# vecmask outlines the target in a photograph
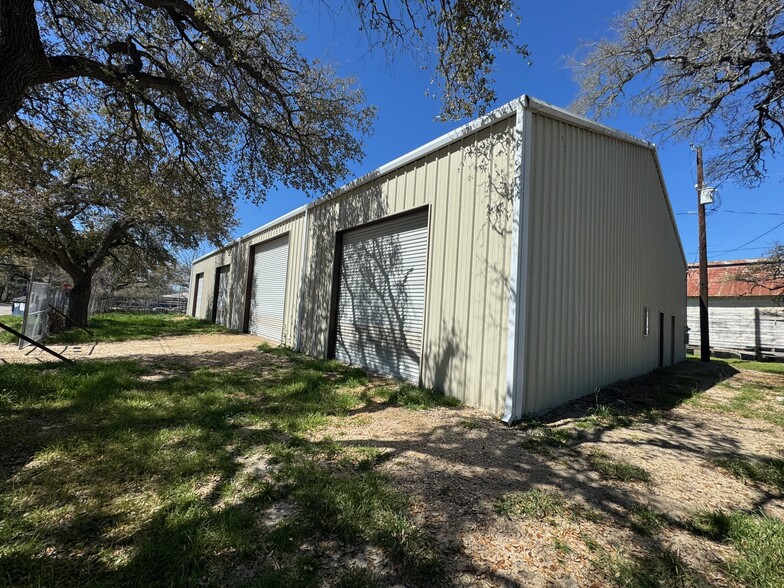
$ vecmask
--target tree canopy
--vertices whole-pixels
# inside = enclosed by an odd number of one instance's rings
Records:
[[[623,105],[652,118],[656,132],[665,137],[675,137],[706,145],[714,150],[707,169],[711,179],[732,178],[748,185],[756,185],[766,177],[766,159],[778,152],[784,136],[784,2],[769,0],[637,0],[633,7],[615,20],[612,27],[616,38],[585,44],[584,54],[573,59],[573,67],[582,90],[575,107],[587,113],[600,117]]]
[[[776,242],[767,252],[763,259],[758,260],[742,270],[736,277],[737,280],[750,284],[755,294],[760,295],[765,295],[769,294],[778,297],[780,303],[784,296],[784,245]]]
[[[219,178],[204,170],[196,170],[180,159],[168,157],[161,146],[151,161],[130,160],[115,151],[97,148],[87,153],[77,150],[69,143],[40,135],[30,144],[29,131],[9,132],[8,142],[15,147],[13,164],[0,155],[0,248],[35,258],[59,267],[70,276],[73,286],[70,292],[69,316],[78,323],[85,324],[92,281],[97,271],[111,260],[119,264],[130,259],[139,267],[171,262],[173,249],[196,247],[203,239],[218,243],[227,237],[233,222],[234,206],[222,191]]]
[[[70,134],[77,123],[88,131],[90,145],[123,145],[128,157],[144,153],[150,143],[165,146],[167,156],[180,158],[192,166],[223,171],[235,194],[261,199],[276,182],[320,195],[348,173],[348,163],[361,157],[361,137],[369,132],[373,113],[352,79],[339,77],[330,65],[304,57],[298,48],[303,36],[295,29],[291,8],[277,0],[261,3],[242,0],[5,0],[0,4],[0,124],[6,124],[0,140],[7,138],[8,130],[45,127],[48,134]],[[429,61],[439,86],[445,117],[458,117],[484,109],[493,101],[492,74],[496,48],[526,52],[515,40],[516,17],[512,1],[465,0],[377,2],[373,0],[354,0],[352,4],[372,44],[412,50]]]

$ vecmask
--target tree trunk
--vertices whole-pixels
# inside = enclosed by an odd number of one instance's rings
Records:
[[[87,328],[88,320],[88,310],[91,294],[91,278],[84,278],[86,279],[74,280],[74,285],[68,293],[69,304],[67,314],[69,320],[66,328],[76,324]]]
[[[36,18],[34,0],[0,0],[0,124],[7,122],[21,106],[24,95],[28,88],[36,83],[36,78],[48,70],[49,66],[41,40]]]

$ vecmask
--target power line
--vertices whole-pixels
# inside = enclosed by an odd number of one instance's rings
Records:
[[[722,251],[722,253],[728,253],[740,250],[750,244],[756,241],[777,229],[778,228],[784,225],[784,220],[769,230],[765,232],[745,243],[733,249]]]
[[[744,211],[740,211],[724,210],[720,212],[735,214],[760,215],[775,216],[784,216],[784,213],[778,212],[766,212]]]
[[[736,251],[756,251],[768,249],[768,246],[759,246],[761,247],[738,248],[723,250],[710,250],[709,253],[711,255],[731,252]],[[698,252],[689,252],[685,255],[690,256],[694,256],[698,255]],[[696,260],[692,263],[696,263]]]
[[[716,212],[735,214],[753,215],[776,216],[784,216],[784,213],[780,212],[767,212],[745,211],[721,210],[717,210]],[[693,215],[697,214],[697,211],[687,211],[685,212],[676,213],[676,216],[687,215]]]

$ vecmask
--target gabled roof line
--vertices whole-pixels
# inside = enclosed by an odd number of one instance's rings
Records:
[[[214,250],[196,259],[193,263],[201,261],[223,250],[304,212],[357,188],[480,131],[485,128],[513,116],[522,109],[537,113],[632,144],[648,149],[654,154],[654,160],[670,217],[685,267],[687,262],[668,194],[655,144],[635,137],[624,132],[567,111],[561,108],[524,94],[486,114],[434,139],[427,143],[338,188],[319,198],[267,223],[220,248]]]
[[[680,250],[682,260],[685,268],[687,267],[687,261],[664,178],[657,150],[655,144],[573,113],[533,98],[528,98],[524,96],[527,100],[528,108],[534,112],[539,112],[561,121],[645,148],[652,151],[655,165],[672,225]]]
[[[193,261],[191,265],[201,261],[214,255],[258,234],[283,222],[304,213],[308,205],[303,205],[261,226],[231,241],[226,244],[203,255]]]

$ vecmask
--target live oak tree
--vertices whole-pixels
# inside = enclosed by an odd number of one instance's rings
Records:
[[[715,155],[711,158],[708,173],[713,179],[732,178],[750,186],[757,185],[766,176],[766,160],[779,151],[784,134],[784,4],[779,0],[637,0],[633,7],[613,22],[615,38],[586,44],[582,56],[574,57],[572,64],[581,89],[576,108],[599,117],[623,105],[652,118],[655,130],[665,137],[676,137],[711,146]]]
[[[751,285],[753,293],[759,295],[772,295],[777,297],[780,303],[784,300],[784,244],[776,243],[766,252],[766,256],[744,268],[737,274],[736,279]]]
[[[34,257],[62,269],[70,279],[68,316],[76,324],[86,325],[92,283],[96,273],[107,264],[120,264],[130,259],[141,267],[173,262],[171,251],[180,248],[194,248],[205,239],[217,244],[226,237],[233,224],[233,206],[222,190],[219,178],[176,157],[167,157],[164,146],[152,144],[147,147],[152,152],[149,160],[128,160],[120,153],[97,147],[87,154],[69,143],[38,135],[32,143],[27,130],[6,137],[15,148],[14,165],[0,155],[0,248],[26,256]]]
[[[165,295],[187,291],[190,274],[190,266],[184,267],[174,255],[163,263],[151,260],[144,250],[127,248],[120,251],[94,274],[91,292],[92,297],[99,297],[111,300],[118,297],[140,299],[159,299]]]
[[[76,322],[85,323],[90,281],[99,267],[124,247],[143,252],[151,259],[165,258],[170,247],[193,247],[200,239],[224,237],[231,222],[232,201],[244,196],[260,202],[272,186],[281,184],[313,194],[323,193],[348,174],[349,163],[362,155],[361,138],[369,132],[374,112],[350,78],[340,78],[328,64],[302,56],[290,7],[277,0],[260,3],[246,0],[4,0],[0,1],[0,240],[61,267],[72,278],[71,313]],[[515,41],[517,18],[512,1],[468,0],[344,0],[356,13],[371,44],[412,53],[418,64],[432,67],[444,119],[482,112],[495,100],[492,79],[496,50],[512,50],[526,56],[526,49]]]
[[[169,154],[197,167],[220,169],[235,194],[261,200],[268,189],[278,182],[319,195],[348,173],[348,163],[361,157],[361,137],[369,131],[373,113],[352,79],[339,78],[328,64],[305,58],[297,48],[302,38],[294,26],[290,7],[276,0],[259,3],[246,0],[4,0],[0,3],[0,123],[6,130],[45,125],[50,133],[71,133],[76,108],[95,113],[88,125],[101,128],[106,144],[122,145],[129,157],[144,151],[150,141],[162,143]],[[512,0],[402,0],[398,1],[346,0],[350,9],[355,10],[371,44],[411,51],[423,65],[431,66],[443,105],[442,116],[452,118],[483,110],[495,99],[491,78],[497,49],[527,52],[515,41],[517,17]],[[0,143],[8,134],[0,131]]]

